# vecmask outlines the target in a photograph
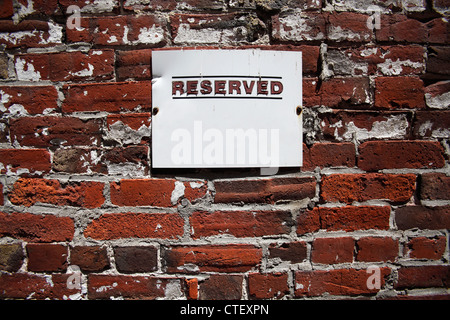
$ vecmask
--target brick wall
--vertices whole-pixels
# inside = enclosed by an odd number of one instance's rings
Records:
[[[93,1],[53,0],[0,0],[0,278],[0,298],[63,299],[155,298],[220,299],[367,298],[376,299],[450,298],[449,232],[450,224],[450,174],[449,167],[450,81],[448,2],[437,0],[371,1],[303,0],[184,0],[115,0]],[[303,53],[304,167],[281,170],[274,176],[261,176],[257,170],[157,170],[151,169],[151,57],[153,47],[245,47],[284,50],[300,49]],[[76,16],[68,10],[70,5],[81,6],[79,27],[73,28]],[[368,286],[372,268],[378,270],[380,286]]]

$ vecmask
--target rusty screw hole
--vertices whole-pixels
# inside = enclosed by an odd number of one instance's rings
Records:
[[[297,106],[296,110],[296,114],[299,115],[301,114],[303,110],[301,106]]]
[[[152,114],[155,115],[159,112],[159,108],[155,107],[154,109],[153,107]]]

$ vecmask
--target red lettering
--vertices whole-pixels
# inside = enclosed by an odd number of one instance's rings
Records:
[[[240,90],[241,83],[240,81],[234,80],[230,80],[229,83],[229,94],[233,94],[234,91],[236,91],[236,94],[240,95],[241,93],[241,88]]]
[[[283,90],[283,84],[281,82],[277,81],[271,81],[271,94],[275,95],[277,94],[281,94]]]
[[[258,81],[257,84],[257,92],[258,96],[260,94],[268,95],[268,81]]]
[[[172,95],[176,95],[177,90],[180,94],[180,95],[184,94],[184,83],[181,81],[172,81]]]
[[[202,89],[199,91],[203,94],[210,94],[212,91],[211,81],[207,80],[203,80],[200,85]]]
[[[197,89],[198,81],[187,81],[187,95],[197,95],[198,93]]]
[[[225,89],[226,81],[215,81],[215,94],[224,94],[225,96],[226,92]]]
[[[244,89],[246,93],[246,94],[250,94],[252,93],[255,81],[251,81],[250,83],[250,87],[247,82],[248,81],[243,81]]]

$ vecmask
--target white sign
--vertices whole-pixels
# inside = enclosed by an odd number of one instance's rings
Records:
[[[156,50],[152,52],[152,70],[153,74],[152,95],[153,112],[152,117],[152,167],[157,168],[208,168],[231,167],[297,167],[302,165],[302,119],[301,115],[302,95],[302,63],[301,52],[293,51],[272,51],[255,49],[247,50],[222,50]]]

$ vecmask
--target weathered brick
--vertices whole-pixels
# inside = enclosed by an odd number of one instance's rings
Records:
[[[4,199],[3,188],[3,184],[0,183],[0,205],[3,205],[4,203]]]
[[[10,20],[0,20],[0,44],[4,45],[8,48],[19,48],[45,47],[54,46],[62,43],[63,32],[62,31],[63,27],[55,23],[35,20],[26,20],[16,24]]]
[[[450,266],[446,265],[437,265],[435,266],[425,266],[407,267],[403,267],[398,270],[398,280],[395,284],[395,289],[412,288],[418,288],[441,287],[445,288],[450,286]]]
[[[277,258],[283,261],[290,261],[290,263],[300,263],[304,261],[307,257],[307,249],[306,242],[300,241],[296,241],[298,242],[294,242],[284,243],[279,245],[275,244],[271,244],[269,247],[269,258],[272,259]]]
[[[133,79],[134,80],[151,80],[151,63],[152,49],[140,49],[142,50],[120,51],[116,51],[116,66],[117,64],[116,73],[117,79],[121,81]]]
[[[71,28],[67,29],[67,42],[88,42],[97,45],[118,46],[129,45],[134,46],[141,45],[150,46],[161,45],[165,43],[166,33],[164,27],[164,21],[156,15],[132,15],[114,16],[92,17],[84,17],[80,18],[80,28]]]
[[[183,235],[183,219],[176,213],[111,213],[109,214],[104,214],[98,218],[93,220],[86,228],[84,232],[85,237],[89,237],[98,240],[109,240],[125,238],[148,238],[171,239],[177,239]]]
[[[386,174],[371,173],[367,174],[336,174],[322,177],[321,194],[321,198],[325,201],[338,201],[348,203],[356,201],[360,202],[375,199],[385,199],[395,203],[406,202],[414,195],[416,176],[413,174]]]
[[[430,46],[428,48],[426,74],[425,76],[428,78],[437,79],[443,79],[447,80],[450,73],[450,48],[443,46]]]
[[[68,251],[66,246],[57,244],[27,244],[26,251],[27,249],[28,262],[27,267],[29,271],[38,272],[61,272],[67,270],[67,263]]]
[[[399,244],[397,239],[386,237],[363,237],[356,242],[357,250],[356,261],[374,262],[383,261],[387,262],[388,261],[395,262],[397,258],[398,254],[398,248]]]
[[[276,41],[285,42],[298,42],[305,41],[324,40],[326,37],[326,15],[322,14],[305,12],[298,10],[286,11],[277,15],[272,16],[272,36]]]
[[[427,42],[428,34],[427,26],[423,23],[418,20],[407,18],[407,15],[397,14],[391,15],[381,15],[380,28],[375,30],[376,38],[379,41],[411,42],[412,43],[423,43]]]
[[[69,112],[103,111],[110,112],[139,111],[147,111],[151,110],[151,82],[142,81],[140,82],[97,83],[91,84],[71,84],[63,86],[63,91],[65,95],[65,99],[62,106],[62,112]]]
[[[449,177],[442,173],[426,173],[421,175],[420,184],[420,198],[424,200],[450,200],[450,177]]]
[[[440,143],[435,141],[415,141],[371,141],[363,143],[359,147],[358,167],[367,171],[373,171],[385,169],[402,168],[440,168],[445,165],[444,150]]]
[[[299,271],[295,272],[295,297],[304,297],[319,296],[328,293],[331,295],[348,295],[352,296],[359,295],[365,295],[376,294],[380,289],[375,288],[369,289],[367,285],[367,281],[371,274],[367,273],[365,269],[358,270],[356,269],[333,269],[325,271],[320,270],[306,271]],[[386,277],[390,274],[391,270],[385,266],[379,269],[381,277],[380,282],[381,288],[384,288]]]
[[[38,203],[46,203],[61,206],[71,206],[91,208],[96,208],[101,206],[105,200],[103,193],[104,183],[88,181],[82,182],[72,182],[62,185],[58,180],[52,179],[28,178],[21,178],[15,182],[12,189],[9,194],[9,198],[10,202],[16,205],[22,205],[28,207]]]
[[[157,270],[158,265],[157,256],[157,248],[152,246],[127,246],[123,247],[114,247],[114,254],[116,266],[118,271],[122,273],[134,273],[151,272]]]
[[[252,299],[280,299],[289,294],[288,279],[288,273],[269,273],[265,274],[261,273],[251,273],[248,275],[249,297]]]
[[[405,139],[409,137],[412,119],[412,114],[408,112],[388,111],[377,112],[373,111],[340,111],[336,111],[319,114],[320,124],[320,132],[318,132],[323,138],[329,141],[352,141],[355,139],[358,141],[388,139]]]
[[[106,247],[94,246],[76,246],[70,249],[70,261],[71,265],[75,265],[79,267],[83,272],[100,272],[104,270],[109,268],[110,264],[108,256]]]
[[[86,146],[99,145],[101,141],[101,134],[100,130],[101,121],[97,119],[85,120],[72,117],[63,117],[46,116],[42,117],[24,117],[10,120],[10,124],[11,140],[22,146],[45,147],[64,145],[74,146],[79,145]]]
[[[145,205],[165,207],[173,205],[171,201],[171,196],[175,186],[175,181],[171,179],[125,179],[117,183],[115,182],[110,183],[111,195],[111,203],[122,206],[145,206]]]
[[[446,244],[446,236],[439,236],[434,238],[420,237],[416,237],[409,240],[405,247],[404,254],[410,258],[417,259],[423,259],[440,260],[445,252]]]
[[[117,12],[120,6],[120,0],[94,1],[89,1],[81,2],[77,0],[58,0],[58,2],[61,7],[63,12],[67,12],[67,8],[72,5],[77,5],[80,9],[80,13],[96,13],[113,12]]]
[[[124,145],[137,144],[148,144],[150,141],[151,132],[150,128],[151,118],[151,113],[141,113],[113,114],[107,116],[107,128],[106,135],[104,135],[104,139],[107,143]]]
[[[51,168],[50,161],[50,154],[47,150],[43,149],[0,149],[0,166],[3,169],[0,169],[0,173],[5,174],[18,173],[16,174],[25,173],[39,173],[41,174],[49,172]]]
[[[71,274],[61,274],[41,275],[25,273],[14,273],[10,274],[6,273],[0,277],[0,298],[5,299],[38,299],[42,300],[47,299],[67,299],[72,296],[76,297],[81,296],[81,288],[68,288],[67,283]]]
[[[439,229],[449,229],[450,225],[450,206],[438,206],[434,207],[418,206],[403,206],[395,210],[395,221],[398,229],[402,230],[406,230],[414,228],[438,230]]]
[[[248,271],[260,264],[262,256],[262,249],[250,245],[240,244],[234,245],[215,245],[193,246],[172,246],[163,250],[162,256],[167,272],[172,273],[187,272],[185,273],[198,272],[243,272]]]
[[[328,231],[337,231],[342,230],[346,231],[365,230],[375,229],[384,230],[389,230],[390,206],[346,206],[344,207],[317,207],[310,211],[300,213],[297,219],[297,233],[301,235],[306,233],[319,231],[319,229],[325,229]]]
[[[12,244],[0,244],[0,270],[10,272],[17,272],[22,266],[25,255],[24,256],[22,245],[19,243]]]
[[[303,163],[302,170],[312,170],[317,167],[323,168],[326,167],[354,167],[356,162],[356,153],[354,143],[315,143],[308,149],[305,144],[303,147]]]
[[[375,79],[375,107],[386,109],[401,109],[405,108],[410,109],[418,109],[425,108],[424,89],[422,80],[415,77],[379,77]]]
[[[242,299],[243,276],[241,275],[215,274],[211,274],[209,278],[199,284],[199,300],[238,300]]]
[[[88,299],[110,299],[113,297],[122,297],[125,299],[149,299],[164,298],[179,299],[185,297],[185,293],[184,280],[177,278],[169,278],[150,276],[113,275],[103,274],[92,274],[88,276]]]
[[[0,98],[5,109],[7,109],[10,115],[22,114],[26,113],[32,115],[41,114],[58,109],[57,102],[58,94],[54,86],[0,86]]]
[[[215,45],[219,43],[222,45],[233,45],[247,43],[256,40],[259,30],[263,28],[263,24],[256,15],[249,16],[238,13],[212,14],[182,14],[174,13],[170,17],[171,30],[174,44],[181,45],[185,44],[196,45]]]
[[[220,10],[225,9],[226,5],[226,0],[186,0],[180,3],[179,1],[175,0],[164,0],[142,1],[126,0],[123,5],[125,10],[132,10],[138,12],[143,10],[150,11],[160,10],[165,11],[172,11],[176,9],[192,10],[196,11],[211,10]]]
[[[427,106],[431,108],[438,109],[444,109],[449,108],[450,104],[450,81],[440,81],[426,87],[424,91],[425,93],[425,98]]]
[[[277,178],[254,180],[218,180],[214,182],[216,191],[215,198],[215,202],[220,203],[240,202],[249,203],[255,202],[258,203],[274,203],[278,201],[289,200],[300,200],[307,197],[312,198],[315,196],[315,187],[316,183],[314,178],[306,177],[295,177],[291,178]]]
[[[364,14],[349,12],[343,12],[341,13],[336,13],[330,14],[328,18],[327,29],[327,37],[329,40],[341,42],[341,41],[360,42],[368,42],[372,40],[374,36],[372,30],[367,27],[367,23],[369,16]]]
[[[69,241],[73,240],[74,230],[74,221],[68,217],[59,217],[51,215],[36,215],[29,213],[13,213],[9,214],[5,213],[0,213],[0,234],[2,237],[7,236],[33,242],[46,242]]]
[[[39,53],[15,55],[15,68],[18,80],[29,81],[40,81],[44,80],[59,81],[75,81],[98,80],[105,80],[112,79],[114,74],[114,50],[104,49],[100,50],[92,50],[86,53],[77,51],[72,52],[50,53]]]
[[[450,123],[450,110],[435,111],[428,110],[426,111],[416,111],[413,126],[413,136],[420,139],[423,138],[450,138],[450,133],[448,129],[448,123]]]
[[[371,103],[372,99],[370,91],[369,79],[365,77],[361,78],[333,78],[322,82],[320,87],[317,91],[317,79],[313,78],[303,79],[303,97],[304,105],[309,107],[318,106],[323,106],[337,108],[346,108],[349,106],[353,106]]]
[[[190,218],[192,237],[197,239],[210,236],[225,234],[229,234],[238,237],[256,237],[270,235],[285,234],[289,234],[292,223],[290,212],[286,211],[217,211],[210,213],[203,211],[195,211]]]
[[[332,264],[349,262],[353,262],[353,254],[355,242],[354,238],[348,237],[342,237],[338,238],[315,238],[312,244],[311,256],[311,260],[313,263]]]
[[[12,0],[4,0],[0,1],[1,4],[0,9],[0,18],[7,18],[11,17],[14,13],[13,2]]]

